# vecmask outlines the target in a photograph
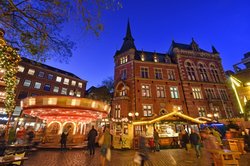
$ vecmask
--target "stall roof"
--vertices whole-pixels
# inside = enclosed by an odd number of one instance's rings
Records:
[[[157,117],[151,120],[139,121],[135,121],[134,120],[133,125],[139,125],[152,124],[159,121],[164,120],[170,120],[172,121],[176,119],[177,121],[176,117],[178,117],[187,120],[185,121],[189,121],[193,123],[203,124],[207,122],[205,121],[199,120],[191,117],[180,112],[174,111],[173,112],[160,116]]]

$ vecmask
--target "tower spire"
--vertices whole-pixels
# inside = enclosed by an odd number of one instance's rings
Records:
[[[130,23],[128,19],[127,28],[126,35],[123,40],[124,40],[123,44],[120,50],[120,52],[124,52],[132,48],[135,49],[136,49],[134,42],[134,39],[133,39],[130,27]]]

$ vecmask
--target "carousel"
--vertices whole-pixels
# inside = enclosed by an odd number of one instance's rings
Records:
[[[44,145],[52,145],[56,146],[59,144],[61,135],[64,131],[68,132],[68,136],[67,143],[69,145],[75,146],[83,144],[87,133],[90,129],[93,124],[98,128],[96,121],[106,118],[110,110],[110,106],[106,103],[85,98],[81,98],[65,96],[36,96],[32,97],[25,98],[22,102],[23,115],[27,117],[31,117],[36,118],[43,121],[44,125],[34,126],[36,133],[36,139],[41,139]]]

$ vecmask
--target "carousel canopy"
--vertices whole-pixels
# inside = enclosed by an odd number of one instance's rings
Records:
[[[21,101],[24,115],[27,115],[50,121],[56,120],[65,121],[91,121],[104,118],[107,116],[110,110],[110,106],[107,104],[103,102],[93,100],[85,98],[81,98],[65,96],[37,96],[33,97],[30,97],[26,98]]]
[[[151,124],[161,121],[173,121],[186,122],[198,124],[203,124],[207,122],[200,120],[199,120],[186,115],[180,112],[174,111],[173,112],[160,116],[159,116],[155,118],[150,120],[140,121],[135,121],[134,120],[133,125],[142,125]]]

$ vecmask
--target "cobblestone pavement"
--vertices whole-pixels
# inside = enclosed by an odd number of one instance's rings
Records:
[[[65,152],[62,152],[58,150],[40,150],[29,155],[29,159],[24,162],[24,166],[100,166],[100,154],[97,148],[95,156],[90,156],[88,152],[83,150],[69,150]],[[150,152],[149,154],[150,158],[150,162],[149,162],[144,165],[149,166],[205,166],[210,166],[209,162],[203,154],[201,158],[197,159],[193,150],[188,153],[183,149],[166,149],[159,152]],[[130,150],[124,150],[126,151],[118,150],[112,150],[112,155],[111,162],[108,162],[107,166],[136,166],[133,162],[133,157],[136,151]],[[240,162],[240,166],[250,166],[250,153],[246,154],[241,156]]]

